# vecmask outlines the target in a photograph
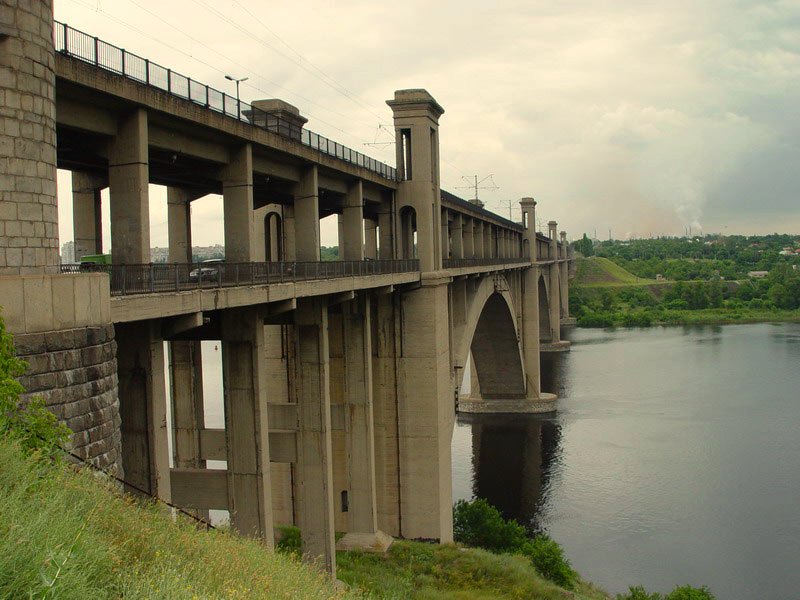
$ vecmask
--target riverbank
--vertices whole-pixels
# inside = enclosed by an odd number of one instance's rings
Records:
[[[629,309],[605,311],[586,311],[577,321],[578,327],[611,327],[615,326],[642,327],[665,325],[720,325],[741,323],[800,322],[800,310],[759,309],[753,308],[727,308],[691,309]]]

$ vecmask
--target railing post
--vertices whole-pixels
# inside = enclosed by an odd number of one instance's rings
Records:
[[[179,265],[173,265],[173,266],[175,270],[175,290],[176,292],[180,290],[179,273]]]
[[[209,90],[208,85],[205,85],[205,107],[208,108],[209,106]]]
[[[70,54],[68,47],[68,28],[66,24],[63,24],[63,33],[64,47],[64,51],[66,54]]]
[[[154,288],[154,264],[150,262],[149,267],[149,275],[150,291],[151,293],[155,291]]]
[[[145,81],[148,86],[150,84],[150,80],[149,76],[150,66],[149,59],[145,59]]]
[[[170,94],[171,92],[171,69],[167,69],[167,90]]]
[[[126,269],[124,265],[120,266],[120,267],[122,278],[122,290],[121,294],[125,296],[127,289],[127,278]]]
[[[237,287],[239,284],[239,263],[236,263],[235,266],[235,283]]]
[[[97,67],[99,64],[99,40],[97,36],[95,36],[94,39],[94,52],[95,58],[94,62]]]
[[[121,71],[123,75],[126,75],[126,51],[123,49],[121,49],[121,60],[122,64],[121,67]]]

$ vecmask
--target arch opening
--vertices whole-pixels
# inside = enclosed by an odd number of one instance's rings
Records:
[[[282,220],[280,215],[276,212],[268,212],[264,218],[264,228],[265,260],[269,262],[279,261],[283,260],[282,235]]]
[[[484,399],[518,399],[526,397],[525,382],[518,337],[512,316],[505,298],[499,292],[494,292],[488,298],[481,312],[470,346],[473,359],[473,367],[476,371],[480,389],[480,396]],[[476,396],[476,389],[471,393]]]
[[[539,318],[539,341],[548,343],[552,341],[552,330],[550,320],[549,302],[547,288],[543,277],[540,277],[538,281]]]
[[[416,212],[414,208],[410,206],[404,206],[400,211],[401,237],[401,251],[403,259],[417,258],[417,225]]]

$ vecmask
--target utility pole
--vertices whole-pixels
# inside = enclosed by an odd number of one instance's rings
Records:
[[[456,187],[456,189],[472,189],[475,197],[469,201],[481,207],[485,206],[483,202],[479,200],[478,195],[479,190],[484,190],[495,191],[500,189],[493,180],[493,174],[490,174],[479,180],[477,175],[471,176],[461,176],[465,181],[470,182],[468,186],[464,186]],[[480,185],[486,181],[490,182],[487,185],[483,186]]]

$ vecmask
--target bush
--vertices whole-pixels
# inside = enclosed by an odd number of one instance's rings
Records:
[[[514,553],[519,552],[528,541],[525,529],[514,520],[505,520],[499,511],[485,500],[479,498],[471,501],[459,500],[454,507],[454,538],[457,542],[470,546],[483,548],[495,552],[505,552]]]
[[[528,557],[538,572],[547,579],[567,589],[573,589],[578,579],[578,574],[572,568],[569,562],[564,555],[563,549],[547,535],[539,534],[523,547],[522,553]]]
[[[60,457],[60,451],[69,441],[70,430],[57,420],[55,416],[46,409],[43,399],[39,397],[32,399],[26,404],[21,402],[19,396],[25,391],[16,378],[22,375],[27,368],[26,363],[16,357],[11,336],[6,330],[4,321],[0,317],[0,435],[17,442],[24,451],[29,454],[36,452],[50,458]]]
[[[577,323],[578,327],[598,327],[602,328],[607,327],[612,327],[614,324],[612,313],[604,312],[598,312],[587,310],[582,316],[578,318]]]
[[[649,313],[640,311],[641,312],[629,312],[624,314],[622,320],[622,325],[626,327],[648,327],[652,325],[652,318]]]
[[[283,526],[279,528],[280,537],[275,547],[277,551],[292,555],[299,559],[302,555],[302,539],[300,529],[295,526]]]
[[[642,586],[630,587],[628,594],[617,594],[617,600],[715,600],[714,596],[706,586],[698,588],[687,585],[677,587],[666,596],[658,593],[649,594]]]

